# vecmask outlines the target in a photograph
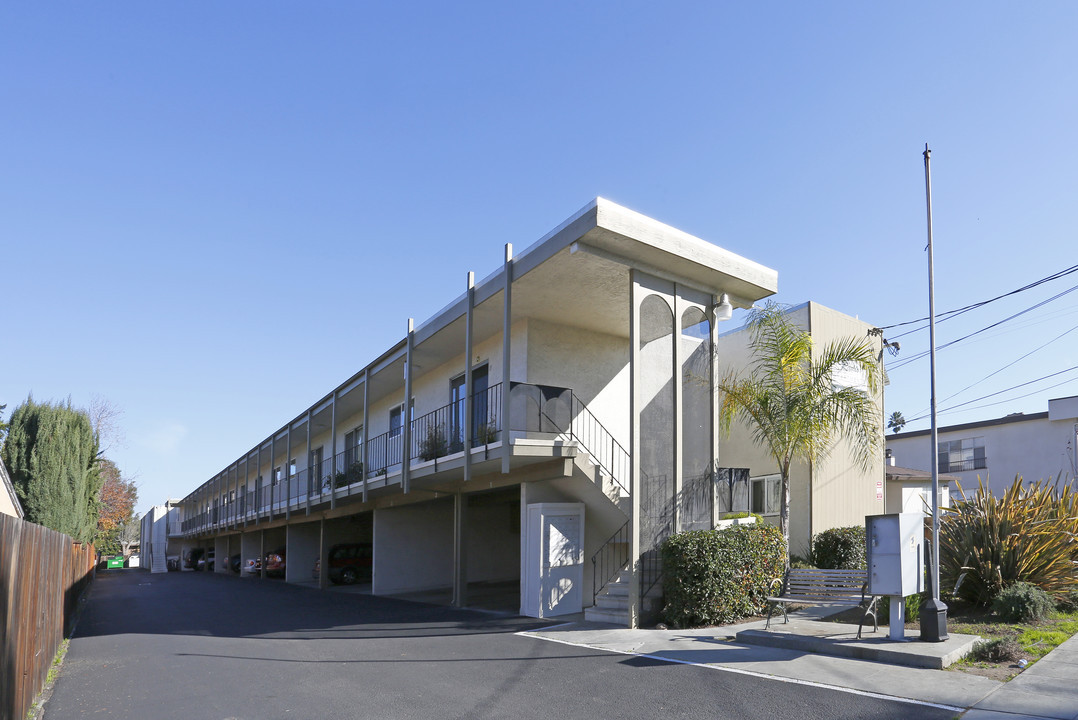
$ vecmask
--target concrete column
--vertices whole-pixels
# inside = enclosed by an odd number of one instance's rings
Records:
[[[406,493],[410,492],[410,458],[412,426],[411,409],[413,355],[414,345],[414,319],[409,317],[406,347],[406,352],[404,400],[402,415],[401,457],[402,466],[401,473],[402,492]]]
[[[361,450],[363,467],[362,500],[365,503],[368,499],[369,456],[368,449],[369,419],[369,369],[364,369],[363,393],[363,431],[362,446]]]
[[[720,401],[718,388],[719,376],[719,365],[717,349],[718,325],[714,309],[720,301],[720,296],[716,295],[712,297],[711,307],[707,315],[710,322],[710,358],[711,382],[710,393],[712,406],[711,411],[711,465],[713,477],[720,465],[720,434],[719,415]],[[712,487],[712,528],[716,526],[719,519],[718,502],[716,495],[718,489],[716,484],[713,480]]]
[[[502,455],[501,473],[505,474],[510,471],[510,381],[512,304],[511,297],[514,265],[512,244],[506,243],[505,248],[503,302],[503,338],[502,361],[501,420]]]
[[[336,507],[336,496],[337,448],[337,403],[338,391],[334,390],[331,402],[331,448],[330,503],[331,509]]]
[[[684,383],[683,376],[684,356],[681,339],[681,317],[686,305],[681,297],[681,288],[675,282],[673,300],[673,351],[671,360],[673,364],[672,378],[674,389],[674,402],[672,424],[674,467],[674,495],[672,505],[674,514],[673,523],[674,533],[681,532],[683,515],[681,506],[684,474],[683,451],[684,440],[682,435],[684,431],[683,422]]]
[[[638,285],[637,271],[633,269],[630,275],[630,393],[630,495],[631,499],[630,536],[630,565],[632,569],[629,586],[629,627],[634,628],[639,626],[641,610],[641,588],[640,567],[641,544],[639,535],[641,506],[640,497],[641,490],[639,449],[640,445],[640,405],[637,394],[640,384],[639,380],[640,360],[639,339],[640,335],[639,318],[639,304],[642,293]]]
[[[466,525],[466,496],[459,492],[454,494],[453,523],[453,605],[457,607],[465,607],[467,603],[467,569],[465,529]]]
[[[266,575],[265,548],[265,530],[260,530],[259,549],[259,557],[260,569],[259,578],[264,579],[268,576]]]
[[[472,366],[474,315],[474,302],[475,298],[474,287],[474,272],[467,272],[467,290],[466,294],[467,302],[465,330],[465,383],[463,443],[464,451],[464,465],[463,470],[465,483],[471,480],[471,440],[473,436],[473,393]]]

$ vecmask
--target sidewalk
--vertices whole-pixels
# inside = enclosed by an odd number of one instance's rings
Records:
[[[720,671],[751,674],[788,682],[818,685],[873,696],[892,698],[966,713],[965,720],[1018,720],[1026,718],[1078,719],[1078,636],[1074,637],[1006,684],[966,673],[910,666],[908,658],[898,665],[886,661],[822,654],[833,649],[806,649],[806,635],[842,646],[895,646],[898,652],[940,654],[941,650],[928,643],[886,643],[886,629],[856,644],[856,626],[848,628],[818,621],[810,614],[791,613],[789,629],[800,626],[802,634],[789,633],[787,647],[768,646],[736,641],[737,636],[774,635],[783,625],[772,624],[772,633],[763,633],[763,620],[732,626],[687,630],[633,630],[579,620],[523,634],[561,643],[714,668]]]

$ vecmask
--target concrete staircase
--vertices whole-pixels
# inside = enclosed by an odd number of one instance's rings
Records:
[[[584,613],[586,621],[609,623],[627,627],[629,623],[629,587],[631,572],[627,569],[623,569],[614,580],[608,583],[596,597],[594,606],[585,609]],[[642,600],[642,617],[655,616],[661,609],[662,594],[661,585],[655,585]]]

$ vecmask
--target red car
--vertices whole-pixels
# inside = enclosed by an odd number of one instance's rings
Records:
[[[373,554],[373,547],[371,543],[346,543],[333,546],[328,552],[328,576],[330,581],[335,584],[351,585],[360,580],[370,582],[372,578]],[[317,580],[320,574],[320,560],[316,560],[312,576]]]
[[[267,554],[265,560],[265,568],[267,576],[275,576],[284,577],[286,565],[285,558],[285,549],[281,548],[273,552]]]

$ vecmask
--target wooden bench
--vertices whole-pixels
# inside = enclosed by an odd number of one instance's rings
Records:
[[[855,605],[865,610],[859,625],[857,638],[860,638],[865,619],[871,616],[875,633],[879,629],[875,609],[877,598],[873,596],[866,596],[867,578],[865,570],[817,569],[790,568],[786,572],[785,577],[773,580],[770,587],[773,593],[776,585],[781,585],[779,594],[768,597],[769,607],[765,629],[769,628],[772,614],[776,605],[780,606],[785,622],[789,623],[786,608],[787,603],[811,605]]]

